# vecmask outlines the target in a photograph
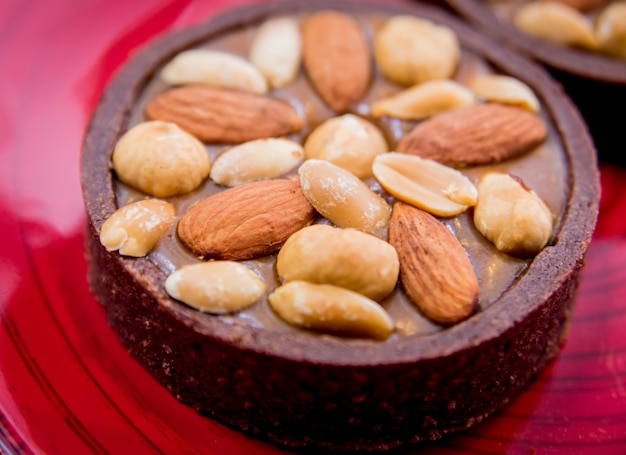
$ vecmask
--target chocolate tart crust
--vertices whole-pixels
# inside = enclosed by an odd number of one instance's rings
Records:
[[[103,305],[109,322],[130,354],[181,401],[227,425],[276,443],[296,447],[380,450],[418,441],[437,439],[450,432],[468,428],[508,402],[558,353],[572,308],[579,272],[594,228],[598,209],[599,183],[595,153],[584,124],[569,100],[543,69],[501,47],[444,12],[431,6],[299,0],[254,6],[221,15],[200,26],[160,39],[131,60],[105,90],[87,132],[81,162],[81,177],[87,216],[86,250],[90,265],[89,279],[94,294]],[[98,239],[102,223],[117,209],[111,169],[112,147],[126,128],[131,108],[158,68],[182,50],[248,24],[257,23],[270,16],[331,8],[349,12],[417,15],[448,26],[456,32],[463,47],[478,53],[502,73],[514,75],[534,88],[560,134],[568,160],[570,195],[555,241],[536,256],[525,273],[519,277],[498,302],[460,324],[433,335],[414,335],[390,344],[293,333],[277,333],[202,314],[169,298],[164,289],[165,274],[146,258],[128,258],[106,251]]]

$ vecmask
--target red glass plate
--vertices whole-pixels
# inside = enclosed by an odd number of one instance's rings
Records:
[[[196,24],[226,8],[251,4],[253,0],[220,1],[34,0],[3,0],[0,4],[0,450],[9,453],[66,454],[277,454],[283,451],[226,428],[180,404],[127,355],[106,323],[103,312],[88,290],[83,250],[84,216],[78,170],[82,138],[91,113],[105,84],[133,52],[163,33]],[[625,170],[603,166],[603,196],[599,226],[590,248],[570,335],[562,353],[510,406],[471,430],[436,443],[409,449],[406,453],[474,454],[626,454],[626,217]]]

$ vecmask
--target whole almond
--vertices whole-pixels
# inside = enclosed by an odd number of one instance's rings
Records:
[[[330,107],[339,112],[345,111],[349,105],[361,99],[369,84],[371,68],[370,52],[359,23],[347,15],[331,11],[325,11],[314,14],[306,19],[302,25],[303,55],[304,64],[312,83],[321,97]]]
[[[419,124],[400,141],[397,148],[399,152],[416,155],[452,166],[459,167],[496,163],[519,156],[531,150],[545,139],[547,132],[546,128],[540,117],[524,108],[494,104],[480,104],[445,112]]]
[[[182,243],[193,253],[202,258],[210,259],[243,260],[268,255],[276,250],[295,232],[311,223],[315,216],[315,211],[303,194],[298,182],[291,180],[267,180],[240,185],[214,195],[193,206],[178,223],[177,232]]]
[[[452,324],[471,316],[477,303],[479,290],[477,277],[465,251],[454,235],[438,220],[426,212],[398,201],[393,208],[389,232],[389,241],[398,253],[400,264],[400,277],[403,288],[410,299],[427,317],[440,324]]]
[[[303,120],[289,104],[275,99],[242,91],[196,85],[191,85],[172,89],[157,96],[146,106],[145,113],[148,118],[173,122],[206,143],[240,143],[261,138],[283,136],[300,130]]]

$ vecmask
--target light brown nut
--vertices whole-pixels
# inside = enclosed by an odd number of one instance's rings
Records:
[[[374,176],[387,191],[398,199],[425,210],[434,215],[446,217],[456,215],[463,212],[476,203],[477,191],[475,187],[468,178],[459,171],[432,160],[423,159],[417,156],[391,152],[376,158],[373,167]]]
[[[474,104],[474,93],[459,83],[449,80],[436,80],[422,83],[391,96],[377,101],[372,105],[371,112],[372,116],[379,117],[386,115],[406,120],[420,120],[442,112]]]
[[[552,236],[553,228],[553,217],[549,209],[534,191],[527,188],[517,179],[508,174],[491,173],[484,176],[478,184],[478,198],[474,213],[474,223],[477,229],[501,251],[508,254],[522,256],[532,256],[539,252],[548,242]]]
[[[488,102],[495,102],[517,106],[525,108],[533,112],[537,112],[541,109],[539,101],[530,87],[519,80],[510,76],[491,74],[484,75],[476,75],[471,81],[469,86],[476,96],[483,99]]]
[[[273,87],[281,87],[287,85],[296,78],[301,61],[302,45],[298,21],[287,17],[279,17],[268,20],[261,25],[256,33],[250,49],[249,59],[265,76]]]
[[[313,130],[304,144],[305,155],[306,159],[320,159],[328,161],[346,169],[363,180],[372,176],[371,168],[374,158],[388,150],[387,144],[383,135],[378,128],[366,120],[351,114],[345,115],[328,119]]]
[[[152,196],[167,197],[188,193],[198,187],[209,174],[211,165],[209,154],[202,143],[173,123],[160,121],[147,121],[134,126],[123,135],[115,146],[112,158],[113,168],[121,181]]]
[[[577,46],[594,50],[597,46],[590,20],[576,10],[564,4],[551,2],[536,1],[523,5],[515,14],[513,18],[514,25],[524,32],[532,36],[549,41],[556,44]]]
[[[103,223],[100,234],[100,240],[103,246],[109,251],[119,250],[121,255],[136,257],[146,256],[158,243],[167,230],[173,224],[176,209],[171,203],[155,199],[138,201],[119,208]]]
[[[205,49],[191,49],[182,52],[175,56],[162,70],[161,79],[169,85],[205,84],[216,87],[237,89],[259,94],[265,94],[268,90],[268,85],[264,75],[253,65],[245,59],[230,53]]]
[[[446,26],[437,25],[427,20],[405,15],[401,15],[389,19],[375,35],[374,54],[379,69],[390,80],[401,85],[409,86],[433,80],[450,78],[456,70],[460,56],[460,48],[458,40],[454,32]]]
[[[278,253],[276,267],[279,277],[286,282],[298,280],[319,284],[330,284],[355,291],[373,300],[380,301],[394,290],[398,277],[399,266],[397,253],[389,243],[376,237],[351,228],[343,229],[320,224],[316,224],[302,229],[291,236]]]
[[[320,214],[339,227],[352,227],[373,234],[380,234],[387,224],[390,216],[390,208],[383,198],[372,191],[358,178],[346,170],[327,161],[312,159],[304,162],[299,169],[300,181],[304,195]]]
[[[516,157],[528,152],[543,141],[548,133],[540,117],[522,108],[497,104],[477,104],[440,114],[419,124],[402,139],[398,145],[398,152],[416,155],[456,167],[479,165],[499,162]]]
[[[207,143],[240,143],[261,138],[283,136],[300,130],[302,126],[302,119],[292,106],[285,102],[243,91],[224,89],[198,85],[192,85],[172,89],[155,97],[146,107],[145,112],[148,118],[172,122]]]
[[[600,15],[596,21],[595,30],[595,35],[597,39],[600,50],[608,54],[622,59],[626,59],[626,1],[620,1],[607,6]]]
[[[301,281],[292,281],[276,289],[268,298],[270,305],[279,316],[288,323],[298,327],[330,334],[349,337],[372,338],[376,340],[385,340],[392,332],[395,324],[385,310],[377,303],[362,295],[346,289],[331,285],[309,283]]]
[[[214,162],[210,173],[211,180],[220,185],[233,186],[255,181],[277,178],[289,172],[302,162],[304,157],[304,151],[301,145],[291,140],[279,138],[266,138],[247,142],[228,149],[221,154]]]
[[[172,297],[200,311],[216,314],[233,313],[251,306],[261,298],[265,292],[266,286],[264,282],[258,275],[241,263],[230,261],[211,261],[182,267],[167,277],[165,284],[166,291]]]
[[[445,324],[453,324],[470,316],[475,309],[478,299],[479,289],[477,277],[465,251],[454,235],[438,220],[426,212],[398,201],[394,206],[390,223],[389,241],[398,253],[400,262],[400,276],[402,285],[409,298],[427,317],[438,323]]]
[[[195,205],[183,216],[176,229],[180,240],[191,252],[203,258],[231,260],[243,260],[267,255],[275,251],[295,232],[311,223],[315,216],[315,211],[304,196],[298,182],[291,180],[266,180],[237,186],[211,196]]]
[[[369,49],[359,23],[346,14],[332,11],[322,11],[307,17],[302,24],[303,54],[304,65],[313,85],[321,97],[330,107],[339,112],[345,111],[351,103],[358,101],[364,95],[370,80],[371,66]]]

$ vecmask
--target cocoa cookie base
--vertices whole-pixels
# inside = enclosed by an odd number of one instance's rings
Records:
[[[558,353],[574,301],[574,292],[597,216],[599,187],[595,153],[578,112],[542,69],[498,46],[441,11],[426,6],[296,1],[251,7],[221,16],[206,24],[159,41],[131,61],[106,90],[87,133],[80,169],[88,221],[87,246],[92,290],[105,309],[109,323],[131,355],[181,401],[224,424],[269,441],[293,447],[381,450],[419,441],[437,439],[446,434],[471,427],[508,402]],[[113,145],[126,128],[129,110],[156,69],[179,51],[224,32],[281,13],[291,13],[327,8],[350,12],[377,11],[387,14],[414,14],[451,27],[457,33],[463,46],[481,55],[502,72],[518,76],[540,95],[561,135],[569,166],[570,194],[555,243],[542,251],[497,303],[459,324],[432,335],[416,335],[391,343],[342,339],[298,333],[278,333],[205,315],[169,298],[164,289],[165,274],[147,258],[126,258],[106,250],[99,242],[99,231],[105,219],[117,208],[109,159]]]

